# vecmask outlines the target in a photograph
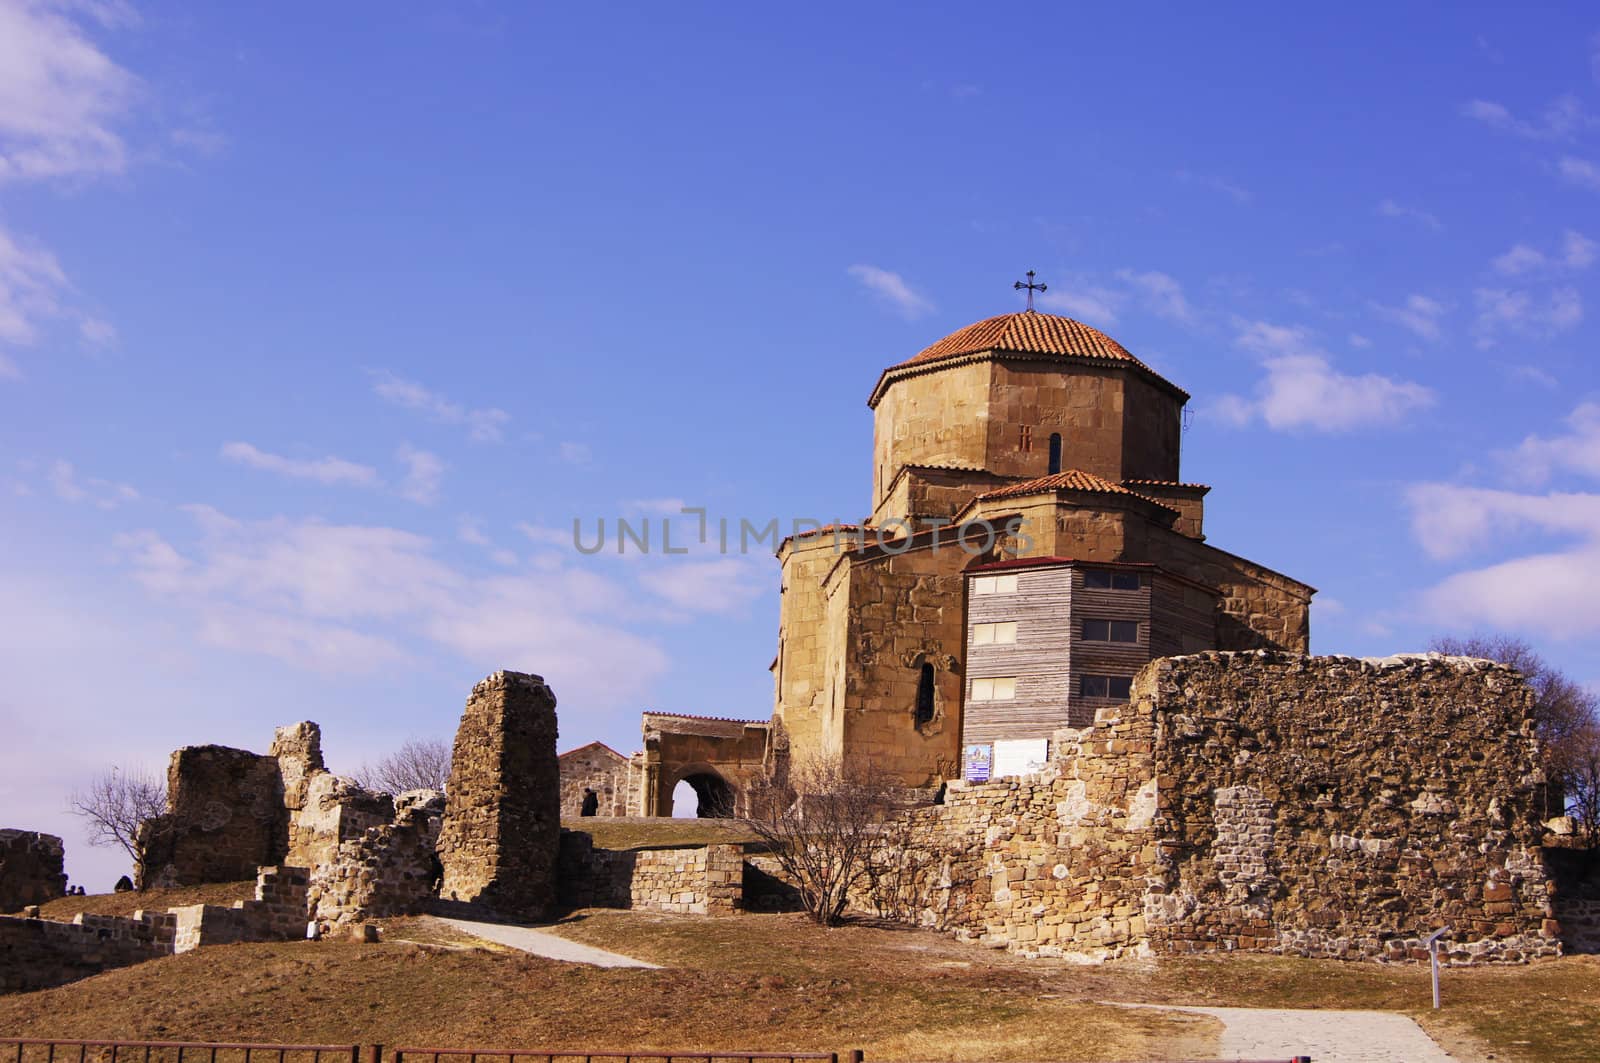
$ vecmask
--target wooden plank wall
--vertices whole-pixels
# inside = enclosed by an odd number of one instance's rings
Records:
[[[963,744],[989,743],[999,739],[1047,738],[1065,723],[1070,673],[1071,568],[1058,567],[1016,571],[1018,586],[1016,594],[982,595],[972,593],[972,578],[968,578],[968,628],[966,634],[966,695],[963,722]],[[1009,701],[973,701],[970,695],[973,678],[1017,677],[1016,697]],[[1016,644],[975,646],[972,640],[976,623],[1017,621],[1018,631]]]

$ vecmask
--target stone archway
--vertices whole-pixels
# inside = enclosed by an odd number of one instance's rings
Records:
[[[693,791],[697,800],[696,817],[701,818],[730,818],[734,816],[737,806],[737,793],[733,786],[719,774],[708,767],[690,768],[679,777],[678,782],[687,784]]]

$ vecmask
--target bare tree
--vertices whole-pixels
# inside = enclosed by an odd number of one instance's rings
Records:
[[[1596,721],[1576,736],[1572,743],[1566,794],[1567,809],[1584,841],[1590,846],[1600,845],[1600,721]]]
[[[140,825],[165,813],[167,809],[166,781],[164,777],[138,766],[127,768],[113,766],[93,778],[85,788],[74,790],[69,799],[69,811],[86,820],[86,841],[93,847],[121,847],[138,868],[140,859],[136,838]]]
[[[747,825],[768,845],[790,882],[798,889],[804,909],[819,924],[830,927],[841,922],[852,891],[867,877],[871,854],[879,842],[881,826],[894,809],[894,793],[882,780],[882,776],[845,768],[836,758],[799,761],[790,767],[786,780],[769,780],[755,785],[748,795]]]
[[[1435,651],[1453,655],[1485,658],[1506,664],[1523,673],[1535,695],[1535,721],[1551,795],[1566,806],[1546,809],[1545,814],[1559,815],[1567,811],[1582,821],[1581,808],[1574,807],[1575,798],[1579,801],[1580,779],[1586,768],[1585,759],[1596,756],[1596,743],[1600,743],[1600,696],[1573,680],[1543,659],[1528,642],[1509,635],[1482,634],[1464,638],[1437,638],[1429,646]],[[1585,828],[1600,831],[1600,820],[1583,821]]]
[[[414,789],[444,790],[450,771],[452,752],[450,744],[443,739],[408,739],[397,751],[380,759],[374,764],[364,764],[352,777],[362,787],[394,795]]]

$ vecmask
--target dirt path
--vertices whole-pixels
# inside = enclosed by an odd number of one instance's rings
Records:
[[[618,953],[582,944],[538,928],[441,917],[441,921],[469,935],[547,958],[602,967],[623,967],[659,969],[659,965],[646,962]]]
[[[1219,1059],[1285,1059],[1306,1054],[1316,1063],[1455,1063],[1455,1058],[1444,1051],[1409,1017],[1389,1012],[1356,1010],[1268,1009],[1225,1007],[1152,1005],[1122,1005],[1202,1014],[1218,1019],[1225,1027],[1216,1047]]]

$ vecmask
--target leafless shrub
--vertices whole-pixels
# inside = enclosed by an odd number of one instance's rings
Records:
[[[1600,846],[1600,721],[1596,721],[1572,738],[1566,781],[1567,812],[1572,817],[1583,840],[1590,846]]]
[[[164,777],[139,766],[124,768],[113,766],[93,778],[86,787],[74,790],[70,796],[68,810],[86,821],[86,842],[95,847],[121,847],[137,867],[140,860],[136,837],[141,824],[164,814],[167,808],[166,782]]]
[[[933,853],[917,843],[917,825],[909,815],[889,816],[880,824],[866,863],[867,894],[880,917],[901,922],[916,923],[922,909],[929,901],[930,890],[941,868]]]
[[[1594,758],[1600,754],[1600,696],[1568,677],[1542,658],[1528,642],[1508,635],[1476,635],[1466,638],[1438,638],[1429,647],[1440,653],[1490,659],[1512,666],[1523,674],[1535,694],[1535,718],[1543,765],[1556,806],[1542,810],[1547,815],[1570,814],[1587,832],[1600,832],[1600,808],[1585,812],[1586,805],[1593,805],[1600,797],[1593,796]],[[1582,779],[1591,778],[1586,791]]]
[[[817,923],[828,927],[841,922],[852,892],[867,876],[871,853],[879,843],[881,827],[894,808],[894,791],[878,777],[861,770],[847,769],[836,759],[814,759],[791,764],[786,782],[771,781],[756,784],[750,791],[746,823],[769,847],[788,878],[799,890],[803,907]]]
[[[449,743],[440,739],[410,739],[394,752],[380,759],[374,764],[364,764],[353,774],[353,781],[364,788],[394,795],[416,789],[444,790],[450,773],[452,751]]]

